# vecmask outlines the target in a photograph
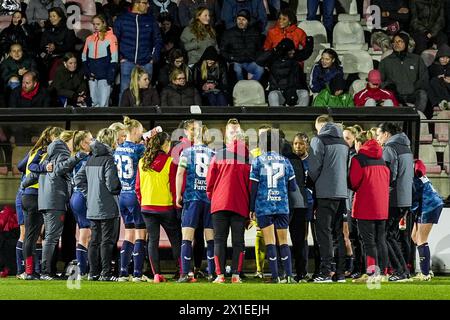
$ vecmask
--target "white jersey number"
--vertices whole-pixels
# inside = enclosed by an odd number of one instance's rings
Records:
[[[134,172],[133,165],[133,161],[131,157],[126,155],[115,155],[115,160],[116,160],[119,179],[129,179],[133,177]]]
[[[195,161],[195,165],[196,175],[202,178],[205,178],[207,175],[208,168],[210,160],[208,154],[202,153],[196,153]]]
[[[265,165],[265,167],[267,174],[267,182],[268,188],[276,188],[278,183],[278,180],[283,177],[284,177],[285,173],[285,168],[284,164],[280,163],[273,163],[269,166],[270,165]]]

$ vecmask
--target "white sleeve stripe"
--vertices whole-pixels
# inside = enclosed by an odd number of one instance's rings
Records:
[[[250,180],[257,182],[259,182],[259,180],[255,178],[253,178],[251,176]]]
[[[290,177],[289,180],[289,181],[293,179],[295,179],[295,175],[294,175]]]

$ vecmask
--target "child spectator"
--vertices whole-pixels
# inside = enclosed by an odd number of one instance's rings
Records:
[[[355,106],[360,107],[366,106],[367,107],[373,107],[378,106],[391,107],[393,106],[398,107],[398,102],[395,97],[394,93],[386,89],[381,89],[380,86],[382,82],[381,73],[377,70],[371,70],[368,75],[367,82],[367,87],[354,95],[354,102]]]

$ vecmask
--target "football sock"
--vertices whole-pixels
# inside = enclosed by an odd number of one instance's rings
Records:
[[[80,274],[84,275],[85,274],[87,273],[88,263],[88,253],[87,248],[80,244],[78,244],[76,250],[76,257],[78,264],[78,266],[80,270]]]
[[[214,240],[208,240],[207,243],[207,260],[208,274],[211,275],[213,274],[215,269],[214,254]]]
[[[429,275],[430,269],[430,250],[427,242],[417,247],[418,253],[419,253],[420,263],[420,267],[422,274],[427,275]]]
[[[140,277],[142,276],[142,272],[145,253],[145,240],[141,239],[139,239],[135,241],[133,255],[134,272],[133,275],[135,277]]]
[[[280,250],[281,260],[283,262],[285,273],[286,271],[286,276],[292,276],[292,271],[291,252],[289,246],[286,244],[284,244],[280,246]]]
[[[268,258],[269,262],[269,265],[271,272],[273,280],[278,278],[278,268],[277,253],[276,246],[273,244],[268,244],[270,245],[266,245],[266,254]]]
[[[191,271],[192,250],[192,241],[186,240],[182,240],[181,251],[181,261],[182,259],[181,268],[181,274],[186,275]]]
[[[120,267],[120,276],[128,276],[128,268],[131,258],[133,251],[133,247],[134,247],[133,243],[130,242],[124,239],[120,253],[120,260],[121,258]]]
[[[23,255],[23,241],[19,240],[18,240],[16,244],[16,260],[17,270],[17,274],[21,274],[23,273],[25,269]]]

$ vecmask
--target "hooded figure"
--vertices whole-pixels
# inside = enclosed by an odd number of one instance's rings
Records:
[[[441,76],[445,74],[446,70],[450,70],[450,47],[446,44],[442,44],[439,48],[436,54],[434,62],[428,67],[429,75],[430,79]]]

